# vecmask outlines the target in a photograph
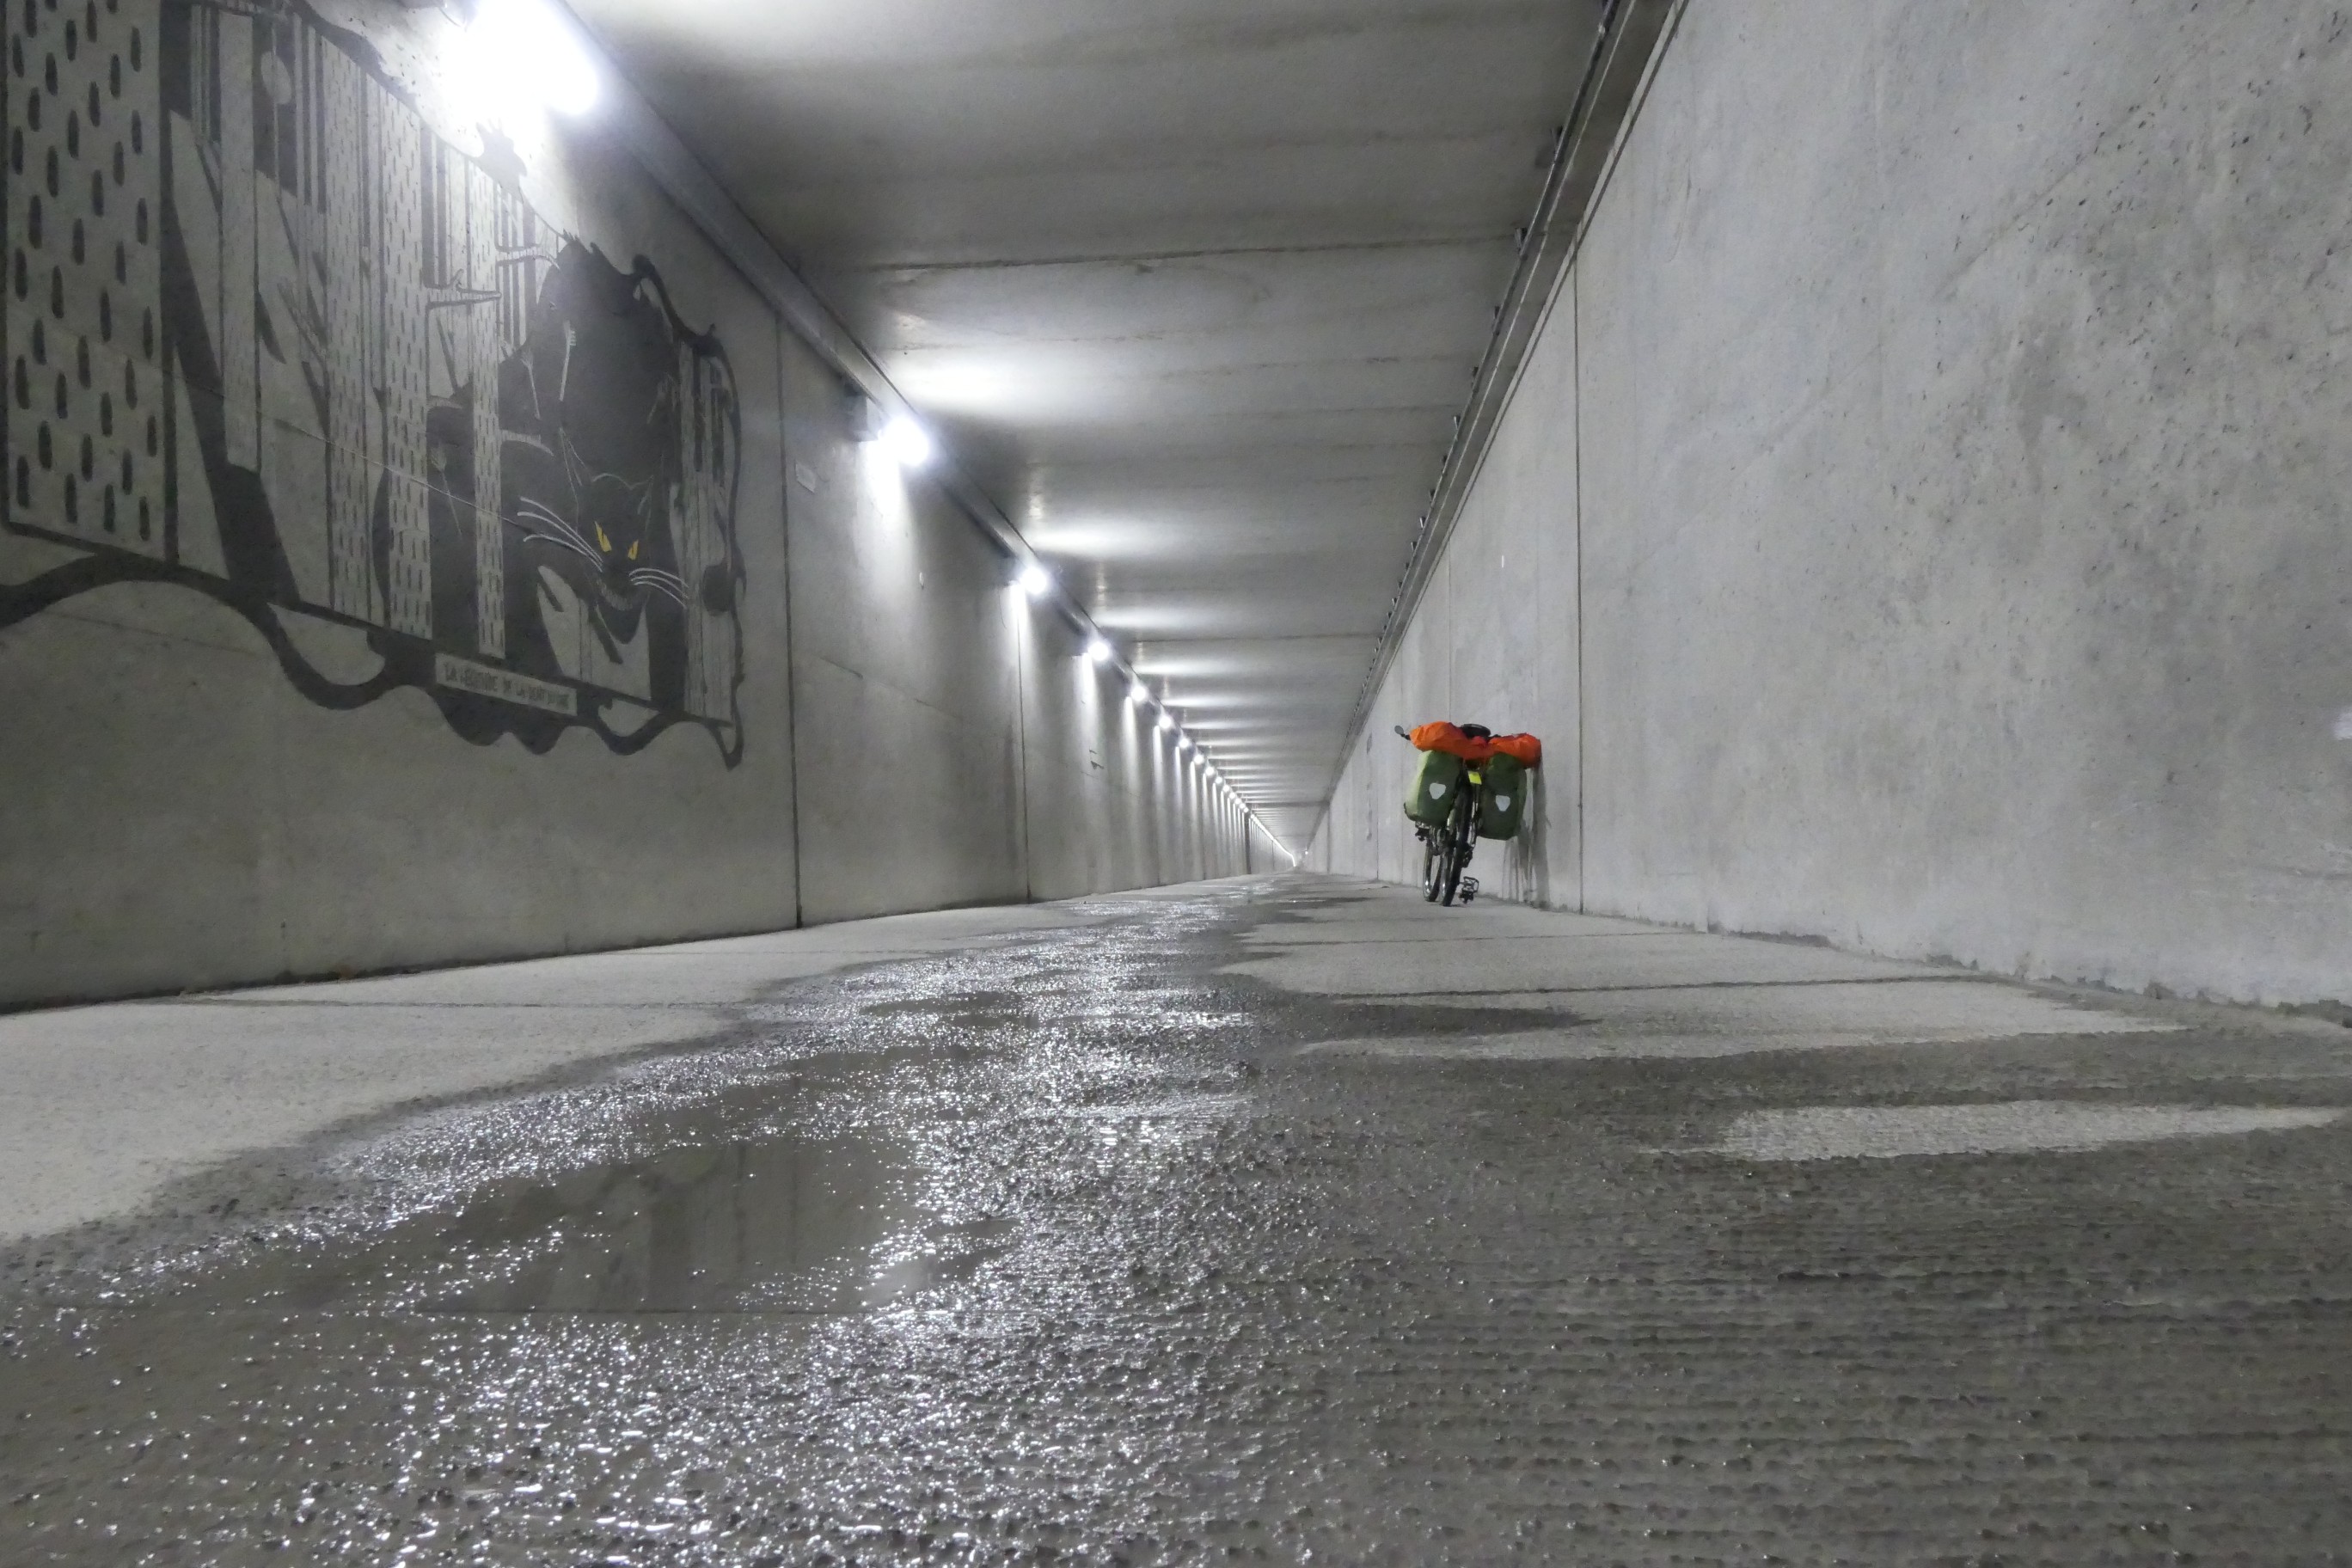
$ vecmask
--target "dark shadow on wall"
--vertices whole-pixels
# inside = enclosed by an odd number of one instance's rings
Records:
[[[1546,909],[1552,907],[1547,848],[1549,815],[1548,770],[1539,765],[1528,774],[1528,809],[1521,832],[1506,846],[1512,883],[1520,900]]]

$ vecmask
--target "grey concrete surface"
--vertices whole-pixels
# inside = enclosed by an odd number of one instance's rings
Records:
[[[2352,1534],[2341,1196],[2352,1161],[2352,1031],[2303,1018],[1975,979],[1843,955],[1480,903],[1450,911],[1361,880],[1246,879],[1021,912],[921,917],[746,942],[10,1022],[93,1037],[175,1030],[217,1062],[224,1017],[342,1012],[391,1045],[428,1002],[488,1060],[528,1071],[532,1042],[500,1038],[513,1013],[725,1005],[717,1033],[611,1064],[361,1122],[175,1187],[179,1205],[0,1248],[0,1560],[55,1563],[485,1560],[513,1564],[1062,1562],[2334,1562]],[[247,1042],[281,1100],[331,1087],[323,1061]],[[1452,958],[1496,991],[1399,994],[1396,966]],[[166,1078],[135,1072],[93,1106],[167,1113],[179,1096]],[[1519,1038],[1582,1040],[1578,1054],[1456,1051]],[[1658,1049],[1709,1031],[1723,1051]]]
[[[1062,617],[1012,588],[1004,561],[930,483],[901,472],[877,444],[858,441],[837,379],[805,349],[787,343],[787,447],[808,469],[789,510],[795,740],[803,747],[795,794],[802,918],[824,921],[956,904],[1062,898],[1246,871],[1250,830],[1236,802],[1210,793],[1203,774],[1129,701],[1117,669],[1093,662]]]
[[[1391,732],[1441,716],[1484,723],[1499,732],[1533,731],[1546,745],[1521,837],[1507,847],[1486,846],[1475,871],[1491,895],[1562,910],[1580,907],[1581,563],[1579,555],[1579,452],[1572,424],[1580,393],[1575,311],[1556,299],[1539,330],[1451,535],[1415,612],[1407,622],[1363,732],[1355,736],[1312,847],[1317,864],[1328,869],[1397,881],[1417,880],[1420,851],[1400,813],[1418,756]]]
[[[2352,52],[2335,6],[2081,4],[2033,11],[1879,0],[1763,8],[1692,0],[1670,45],[1468,510],[1339,784],[1318,864],[1402,879],[1412,846],[1398,810],[1409,753],[1388,726],[1443,715],[1540,731],[1552,748],[1538,830],[1495,864],[1496,890],[1559,905],[1714,928],[1822,935],[1844,946],[2023,973],[2257,1001],[2343,999],[2352,967],[2352,882],[2342,826],[2352,808],[2352,629],[2348,604],[2346,205],[2336,174],[2352,145]]]
[[[180,1179],[236,1157],[294,1148],[335,1128],[398,1108],[496,1089],[655,1046],[738,1034],[758,1023],[760,1000],[787,983],[831,971],[969,946],[992,936],[1085,924],[1087,917],[1060,905],[912,914],[761,936],[394,976],[0,1016],[0,1242],[132,1215]]]

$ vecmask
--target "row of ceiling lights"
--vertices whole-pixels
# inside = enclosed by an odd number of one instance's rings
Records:
[[[474,58],[469,63],[488,79],[494,76],[534,105],[572,117],[588,112],[601,95],[601,84],[595,64],[572,26],[542,0],[478,0],[467,35]],[[903,469],[919,469],[929,465],[938,449],[929,433],[913,417],[901,413],[886,421],[877,439]],[[1016,582],[1030,599],[1042,601],[1055,590],[1053,575],[1033,557],[1025,562]],[[1212,783],[1254,820],[1255,813],[1204,753],[1193,753],[1193,763],[1205,767]],[[1194,752],[1194,743],[1163,703],[1159,705],[1158,730],[1173,732],[1179,752]],[[1116,655],[1108,640],[1090,628],[1085,657],[1097,665],[1111,664]],[[1155,704],[1142,678],[1129,667],[1129,700],[1139,708]]]
[[[1162,704],[1156,704],[1142,677],[1130,668],[1125,671],[1129,680],[1128,700],[1138,708],[1159,706],[1158,730],[1172,732],[1179,752],[1194,752],[1194,740],[1178,725],[1172,712]],[[1033,560],[1024,568],[1017,580],[1020,587],[1032,599],[1043,599],[1054,590],[1054,578],[1042,565]],[[1111,643],[1097,632],[1089,635],[1084,656],[1096,666],[1113,665],[1116,655]],[[1244,804],[1245,816],[1250,810],[1204,752],[1194,754],[1195,763],[1205,767],[1212,783],[1238,804]]]
[[[1129,679],[1129,700],[1139,708],[1155,706],[1159,708],[1158,730],[1172,732],[1179,753],[1193,753],[1193,764],[1204,767],[1212,783],[1254,820],[1255,812],[1204,752],[1196,752],[1193,739],[1180,727],[1171,711],[1161,702],[1156,702],[1141,676],[1129,666],[1123,670]],[[899,414],[887,420],[876,438],[903,469],[915,470],[929,464],[937,447],[924,427],[908,415]],[[1025,560],[1014,581],[1017,587],[1032,601],[1042,601],[1055,592],[1055,579],[1042,563],[1033,557]],[[1088,626],[1084,657],[1097,666],[1114,665],[1117,653],[1108,640]]]

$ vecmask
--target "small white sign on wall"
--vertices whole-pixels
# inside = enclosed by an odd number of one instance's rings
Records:
[[[577,716],[578,696],[574,689],[442,653],[436,655],[435,677],[436,685],[568,716]]]

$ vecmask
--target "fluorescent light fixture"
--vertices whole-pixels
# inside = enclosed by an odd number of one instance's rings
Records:
[[[466,36],[476,57],[474,67],[487,85],[495,84],[503,93],[526,95],[533,103],[568,116],[581,116],[594,107],[602,91],[597,68],[572,28],[545,0],[480,0]]]
[[[881,431],[878,438],[885,450],[904,468],[918,469],[929,464],[936,452],[932,437],[919,423],[906,415],[898,415],[889,419]]]
[[[1174,726],[1173,717],[1163,711],[1160,715],[1158,721],[1158,728],[1163,731],[1172,730]]]
[[[1129,700],[1138,705],[1146,704],[1150,700],[1150,693],[1148,689],[1139,678],[1131,682],[1129,693]]]
[[[1086,649],[1086,657],[1092,662],[1097,664],[1107,663],[1111,658],[1113,650],[1107,640],[1099,637],[1095,637],[1089,640]]]
[[[1041,598],[1053,588],[1053,577],[1039,564],[1033,562],[1024,567],[1016,579],[1016,584],[1031,599]]]

